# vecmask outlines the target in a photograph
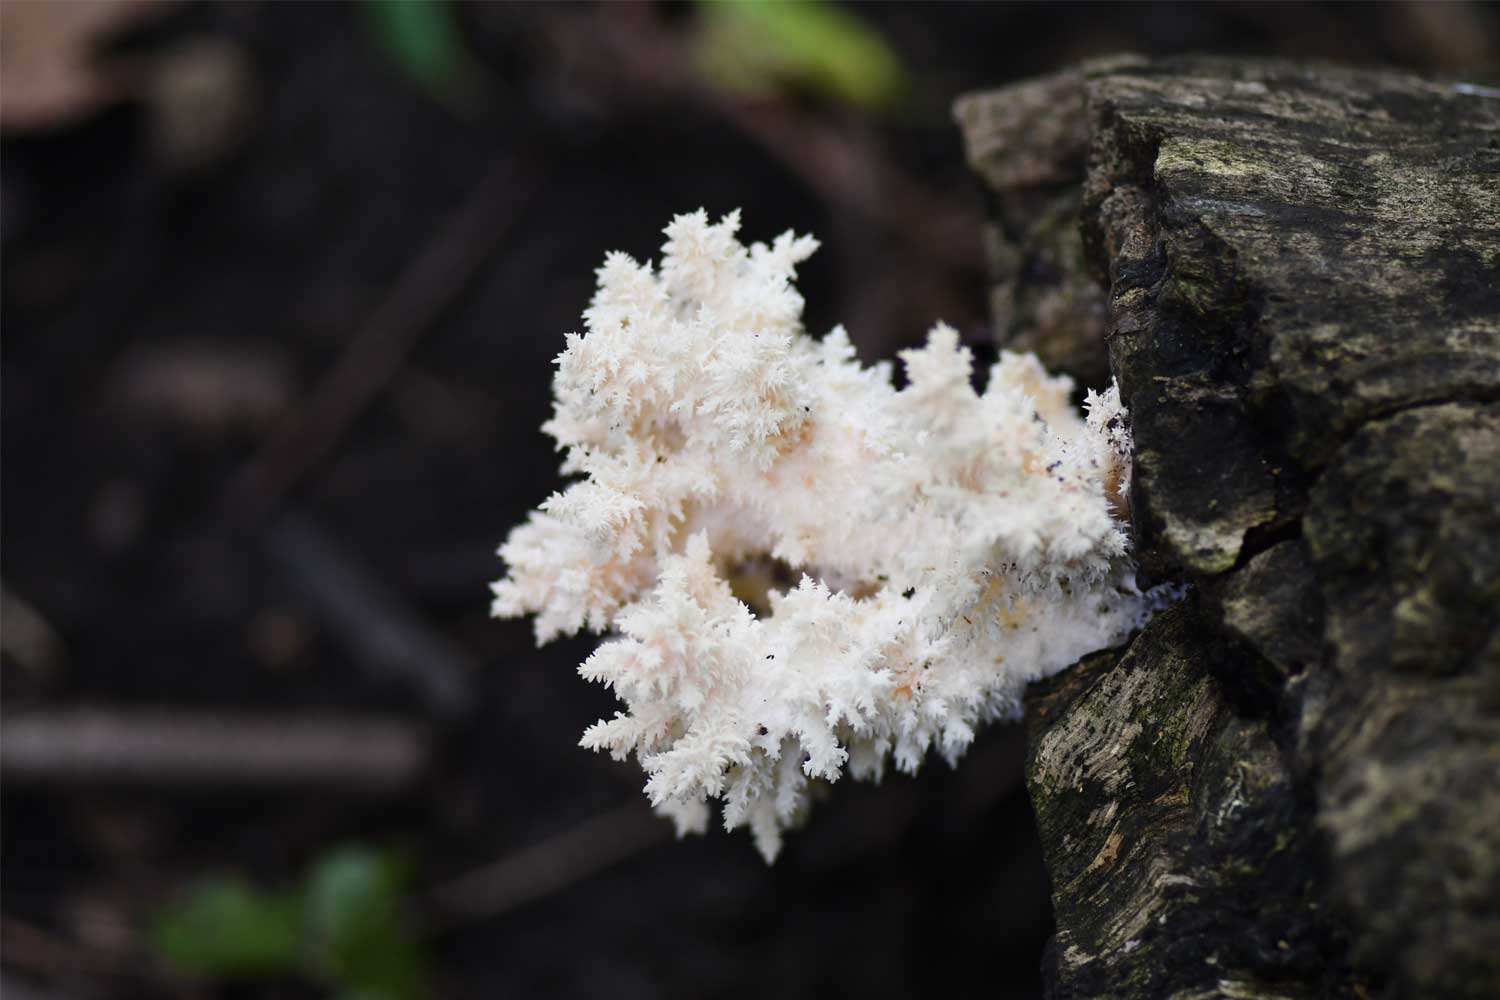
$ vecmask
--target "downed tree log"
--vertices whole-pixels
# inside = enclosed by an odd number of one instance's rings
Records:
[[[1127,58],[961,100],[958,110],[973,164],[994,197],[996,285],[1002,343],[1055,345],[1052,356],[1087,377],[1104,350],[1131,413],[1137,452],[1130,504],[1139,558],[1148,575],[1190,583],[1190,597],[1155,620],[1124,649],[1096,655],[1028,695],[1028,782],[1052,878],[1058,931],[1046,961],[1050,997],[1494,996],[1500,989],[1500,90],[1384,72],[1276,62],[1188,58],[1151,62]],[[1039,283],[1066,300],[1049,307],[1062,315],[1107,306],[1090,344],[1051,339],[1035,312]],[[1085,261],[1099,284],[1087,288],[1082,265],[1035,267],[1036,259]],[[1058,235],[1055,213],[1076,204],[1078,227]],[[1025,145],[1044,109],[1055,112],[1034,148]]]

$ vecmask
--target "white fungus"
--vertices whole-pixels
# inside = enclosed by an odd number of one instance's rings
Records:
[[[1024,686],[1126,637],[1154,604],[1135,587],[1119,505],[1130,463],[1130,440],[1117,389],[1089,397],[1086,418],[1070,405],[1071,379],[1049,376],[1034,356],[1002,353],[979,395],[971,386],[972,355],[945,324],[933,328],[924,347],[900,353],[908,384],[894,389],[890,362],[862,369],[842,327],[817,340],[804,334],[794,268],[817,248],[814,239],[785,234],[768,245],[737,242],[738,212],[713,225],[702,211],[672,221],[659,270],[618,253],[607,255],[582,333],[569,335],[554,378],[554,416],[544,427],[566,453],[562,472],[581,477],[542,504],[500,549],[509,574],[494,586],[496,616],[534,615],[538,642],[585,628],[608,634],[579,672],[614,689],[624,710],[586,730],[581,743],[642,764],[649,800],[683,832],[704,830],[710,798],[722,800],[725,827],[749,826],[767,861],[808,807],[810,786],[841,776],[878,780],[888,763],[913,773],[931,748],[954,762],[984,722],[1019,717]]]

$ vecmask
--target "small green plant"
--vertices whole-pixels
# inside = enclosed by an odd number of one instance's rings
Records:
[[[830,101],[858,106],[867,110],[886,110],[895,105],[907,87],[907,73],[900,59],[881,34],[855,14],[836,5],[808,0],[769,3],[764,0],[716,0],[698,4],[699,29],[693,54],[700,73],[712,84],[735,93],[761,93],[782,86],[796,87]]]
[[[326,985],[340,997],[364,1000],[405,1000],[422,994],[426,960],[401,907],[411,867],[395,852],[357,845],[336,847],[320,857],[294,887],[263,889],[239,875],[210,876],[197,881],[153,917],[150,939],[155,951],[169,964],[191,976],[226,981],[298,976]]]

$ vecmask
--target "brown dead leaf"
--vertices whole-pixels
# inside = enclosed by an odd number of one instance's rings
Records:
[[[0,4],[0,128],[10,132],[40,130],[69,124],[131,92],[133,75],[127,67],[97,60],[97,50],[112,37],[153,17],[172,4],[173,0],[6,0]]]

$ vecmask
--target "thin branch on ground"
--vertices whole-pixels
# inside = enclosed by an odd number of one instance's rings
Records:
[[[468,653],[445,638],[419,612],[337,545],[336,541],[294,511],[279,516],[266,533],[266,553],[317,620],[353,660],[378,680],[394,679],[416,689],[434,716],[447,720],[459,718],[474,706],[473,679],[481,668]]]
[[[466,289],[518,219],[534,193],[538,180],[530,167],[509,159],[484,178],[451,216],[445,219],[424,249],[416,255],[308,398],[281,422],[231,485],[227,505],[242,523],[258,524],[299,487],[310,472],[331,455],[354,423],[404,365],[416,345]]]
[[[561,892],[671,837],[671,824],[651,813],[644,803],[637,801],[597,816],[535,844],[430,889],[420,901],[433,930],[441,931],[477,921],[494,918]]]
[[[424,730],[398,719],[341,715],[260,715],[105,709],[7,711],[0,727],[0,777],[13,784],[144,786],[215,792],[230,788],[286,789],[316,787],[353,795],[389,794],[407,788],[426,770],[431,754],[430,741]]]

